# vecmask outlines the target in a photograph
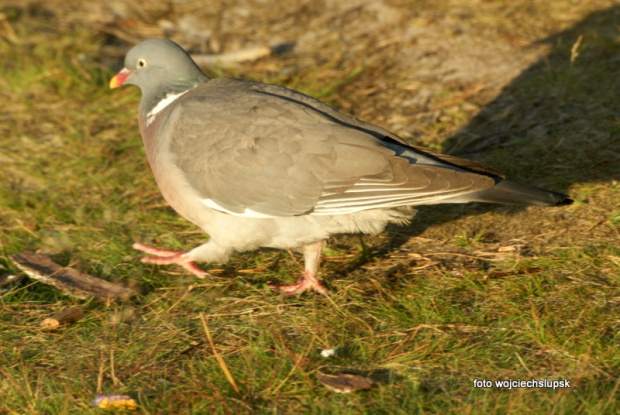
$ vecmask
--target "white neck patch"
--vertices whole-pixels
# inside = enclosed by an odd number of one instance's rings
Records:
[[[146,119],[146,126],[150,125],[155,118],[158,113],[160,112],[177,99],[189,91],[189,90],[183,92],[175,94],[168,93],[162,100],[158,102],[156,106],[147,114]]]

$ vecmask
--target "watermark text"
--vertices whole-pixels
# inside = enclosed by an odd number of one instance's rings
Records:
[[[473,379],[473,388],[499,388],[506,389],[529,388],[548,388],[550,389],[567,388],[571,387],[569,379],[560,380],[542,379],[518,380],[511,380],[513,379],[501,380]]]

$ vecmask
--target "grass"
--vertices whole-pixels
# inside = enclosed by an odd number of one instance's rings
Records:
[[[72,299],[45,285],[28,281],[2,289],[0,302],[0,414],[76,414],[99,413],[89,402],[100,393],[130,393],[139,401],[141,413],[284,413],[335,414],[490,413],[613,414],[620,394],[620,289],[618,142],[620,128],[617,67],[618,37],[594,32],[584,21],[606,28],[604,16],[618,13],[617,7],[605,11],[605,2],[588,2],[567,12],[566,2],[555,0],[525,7],[522,32],[540,39],[571,28],[586,33],[578,57],[570,64],[571,43],[562,45],[507,86],[504,95],[458,99],[469,86],[447,84],[438,89],[435,102],[455,101],[415,127],[416,142],[440,148],[465,127],[487,149],[475,156],[521,181],[569,191],[580,203],[565,209],[548,210],[474,206],[422,207],[411,225],[373,237],[342,236],[331,241],[322,267],[330,298],[310,294],[286,299],[267,290],[267,283],[294,281],[302,268],[288,253],[270,250],[236,255],[229,264],[209,266],[214,277],[200,282],[176,268],[143,265],[130,247],[134,240],[179,250],[197,245],[206,237],[165,205],[150,174],[137,131],[138,92],[130,87],[110,92],[107,87],[114,55],[109,33],[68,19],[73,10],[66,5],[66,21],[51,22],[44,6],[3,6],[0,10],[18,41],[3,27],[0,38],[0,99],[3,103],[0,126],[0,275],[17,273],[6,255],[38,248],[65,266],[70,264],[102,278],[140,287],[141,296],[131,304],[106,304]],[[396,106],[403,91],[390,84],[384,89],[395,96],[375,96],[376,86],[368,80],[405,80],[408,75],[387,64],[390,52],[362,65],[360,55],[347,56],[343,44],[309,67],[292,66],[287,56],[219,72],[291,86],[369,120],[397,130],[408,108]],[[364,372],[378,382],[371,390],[342,396],[325,389],[314,377],[318,371],[337,368]],[[568,379],[570,389],[525,388],[473,388],[474,380]],[[75,324],[50,333],[39,329],[39,322],[53,313],[74,306],[84,307],[87,316]],[[494,33],[511,18],[498,12],[503,1],[483,5],[471,24],[485,34]],[[505,147],[489,145],[481,131],[492,133],[504,126],[514,130]],[[535,16],[546,3],[551,5],[541,27]],[[337,348],[337,356],[323,359],[320,349]],[[472,110],[475,106],[491,111],[491,117]]]

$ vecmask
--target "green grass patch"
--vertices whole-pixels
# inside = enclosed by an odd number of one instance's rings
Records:
[[[616,414],[620,389],[620,271],[619,188],[611,173],[617,160],[618,119],[601,110],[597,97],[609,108],[618,108],[617,90],[609,88],[594,96],[596,77],[607,72],[580,59],[590,56],[601,59],[618,52],[618,41],[588,39],[574,65],[539,68],[510,87],[521,102],[540,103],[539,91],[546,84],[557,83],[564,104],[586,101],[597,129],[586,129],[574,111],[551,127],[558,128],[537,142],[520,130],[508,148],[492,148],[483,156],[510,175],[541,186],[567,186],[580,203],[566,209],[550,210],[471,206],[421,209],[411,226],[364,239],[344,236],[330,242],[322,269],[330,297],[308,294],[298,298],[284,298],[267,290],[267,283],[293,283],[302,272],[299,261],[285,252],[269,250],[235,255],[229,264],[205,266],[214,276],[201,282],[174,267],[143,265],[131,245],[135,240],[177,250],[195,246],[208,238],[166,206],[150,173],[137,129],[138,90],[131,88],[108,91],[110,33],[73,22],[50,23],[49,15],[33,3],[30,8],[0,8],[20,42],[15,42],[0,28],[0,99],[3,103],[0,131],[0,276],[18,273],[7,255],[27,250],[42,250],[62,265],[71,265],[104,279],[139,287],[141,294],[132,304],[107,304],[73,299],[46,285],[29,280],[1,288],[0,297],[0,414],[77,414],[102,413],[90,403],[100,393],[129,393],[138,400],[141,413],[216,414],[358,414],[487,413]],[[343,108],[365,112],[376,87],[363,83],[391,68],[344,59],[339,50],[310,67],[260,73],[256,68],[213,71],[289,86]],[[328,367],[359,371],[377,380],[372,390],[345,395],[332,393],[318,382],[315,375]],[[423,127],[436,145],[474,116],[470,110],[456,104]],[[532,380],[570,380],[570,389],[474,387],[474,380]],[[85,318],[56,332],[39,329],[41,320],[74,305],[85,309]],[[486,32],[514,21],[495,10],[507,2],[495,2],[473,19]],[[203,313],[214,343],[239,391],[229,382],[208,341],[199,314]],[[553,8],[545,19],[561,24],[567,17]],[[389,120],[392,113],[380,106],[375,119]],[[336,348],[335,357],[323,358],[319,350]],[[157,22],[150,8],[144,20]],[[542,31],[533,23],[523,30]],[[547,2],[561,8],[563,1]],[[454,98],[438,95],[439,102]],[[437,11],[452,12],[438,4]]]

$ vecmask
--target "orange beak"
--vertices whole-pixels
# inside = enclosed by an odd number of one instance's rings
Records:
[[[123,68],[119,73],[110,79],[109,85],[111,89],[114,89],[123,85],[128,77],[134,72],[125,68]]]

